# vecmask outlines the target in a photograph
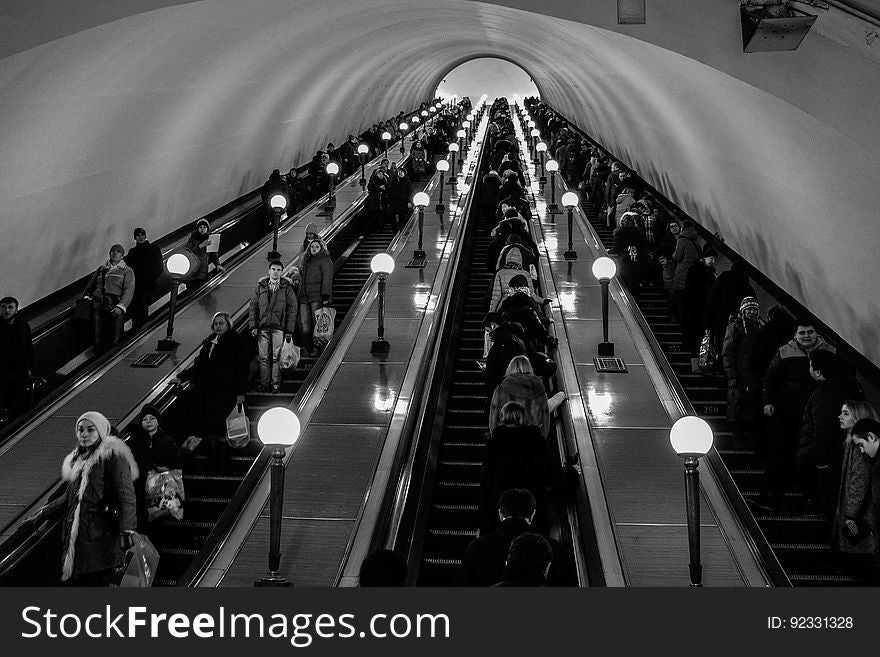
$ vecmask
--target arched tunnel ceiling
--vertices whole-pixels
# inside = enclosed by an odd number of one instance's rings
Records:
[[[471,2],[466,0],[309,0],[207,0],[190,4],[158,0],[24,3],[4,10],[0,44],[0,224],[4,238],[0,272],[5,288],[27,303],[89,272],[113,242],[130,243],[130,228],[141,223],[158,236],[259,185],[270,168],[303,162],[318,146],[428,98],[447,71],[475,56],[504,57],[529,71],[547,101],[557,107],[768,274],[878,363],[877,303],[870,293],[878,282],[876,208],[880,207],[880,134],[875,103],[880,95],[878,57],[839,27],[840,17],[823,15],[797,51],[743,55],[736,0],[648,1],[648,25],[617,26],[614,0],[560,1]]]

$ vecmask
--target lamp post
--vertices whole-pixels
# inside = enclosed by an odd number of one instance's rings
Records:
[[[616,273],[616,264],[613,259],[604,256],[596,259],[592,266],[592,272],[595,278],[597,278],[601,286],[602,308],[603,334],[603,342],[599,344],[597,352],[600,357],[614,357],[614,344],[609,342],[608,327],[608,289],[609,283]]]
[[[190,271],[191,265],[190,259],[185,255],[181,253],[174,253],[168,259],[165,264],[167,270],[173,279],[171,291],[171,295],[168,320],[166,334],[165,338],[158,341],[157,351],[172,351],[180,344],[173,339],[173,327],[176,308],[179,284],[182,277],[187,275]]]
[[[330,161],[326,166],[326,173],[330,176],[328,196],[328,201],[324,209],[328,211],[331,211],[335,209],[335,178],[339,171],[338,163]]]
[[[567,209],[568,221],[568,249],[564,254],[565,260],[572,260],[577,259],[577,254],[573,247],[573,213],[574,209],[579,203],[579,198],[577,193],[569,191],[562,195],[562,204]]]
[[[300,436],[300,422],[294,413],[287,407],[274,407],[266,411],[260,418],[257,425],[257,433],[262,443],[271,448],[270,525],[270,543],[268,559],[268,573],[253,584],[258,587],[288,587],[293,585],[286,578],[279,574],[281,553],[280,546],[284,480],[284,465],[283,460],[286,448],[295,444]]]
[[[407,132],[409,128],[409,124],[405,122],[401,122],[398,127],[401,133],[400,146],[400,151],[401,155],[405,155],[405,148],[404,144]]]
[[[410,123],[412,126],[413,131],[411,140],[413,144],[417,139],[418,132],[420,120],[419,116],[415,115],[411,117]]]
[[[469,145],[471,137],[470,126],[471,128],[471,121],[465,120],[462,124],[463,129],[464,127],[465,133],[466,143]]]
[[[444,212],[445,208],[443,201],[444,177],[445,172],[449,170],[449,163],[445,158],[441,160],[438,160],[435,165],[440,174],[439,189],[439,198],[435,210],[438,214],[442,214]]]
[[[371,353],[376,354],[384,354],[389,352],[390,345],[384,337],[384,310],[386,279],[389,274],[393,272],[395,265],[394,259],[389,255],[385,253],[379,253],[374,256],[371,261],[371,269],[373,273],[378,274],[378,320],[377,339],[372,342]]]
[[[540,140],[536,146],[536,150],[540,157],[541,171],[539,179],[539,183],[543,191],[543,187],[546,183],[546,178],[544,168],[544,160],[545,154],[547,150],[547,144]]]
[[[273,245],[272,249],[267,255],[267,260],[277,260],[281,258],[281,254],[278,251],[278,234],[280,223],[280,219],[283,212],[286,208],[288,202],[286,196],[280,193],[275,193],[270,198],[270,206],[273,211]]]
[[[674,450],[684,460],[689,552],[689,566],[691,587],[702,587],[702,567],[700,557],[700,510],[698,465],[700,457],[705,456],[712,447],[714,439],[712,429],[706,421],[696,416],[685,416],[678,419],[673,425],[670,431],[670,441]]]
[[[430,200],[428,195],[424,192],[418,192],[413,197],[413,204],[418,208],[418,246],[413,255],[413,260],[424,260],[426,255],[423,249],[423,227],[424,209],[428,204]]]
[[[381,138],[384,142],[384,158],[387,159],[388,155],[388,144],[392,134],[388,131],[384,131],[381,136]]]
[[[366,144],[360,144],[357,148],[357,152],[360,160],[361,166],[361,177],[359,182],[362,190],[366,187],[365,169],[365,165],[369,148]]]
[[[559,169],[558,161],[551,159],[546,162],[546,169],[550,174],[551,201],[547,208],[547,212],[550,214],[555,214],[559,213],[559,209],[555,201],[555,174]]]
[[[447,184],[450,185],[456,185],[455,168],[455,162],[456,156],[455,154],[459,152],[459,147],[457,143],[451,142],[448,147],[448,149],[451,155],[451,171],[449,180]],[[461,163],[461,160],[458,161]]]
[[[456,136],[458,140],[459,155],[458,160],[459,169],[462,170],[462,166],[463,162],[462,156],[464,151],[463,142],[466,136],[466,132],[464,129],[460,129],[456,132]]]

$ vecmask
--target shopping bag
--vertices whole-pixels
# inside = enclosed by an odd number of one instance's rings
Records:
[[[250,437],[250,423],[245,413],[243,404],[236,404],[233,410],[226,419],[227,439],[228,444],[234,449],[238,449],[242,448],[248,444]]]
[[[292,340],[284,340],[281,350],[279,360],[279,364],[280,368],[286,370],[294,368],[299,364],[301,354],[299,346],[295,345]]]
[[[117,575],[116,585],[120,587],[151,587],[159,561],[159,554],[147,536],[134,532],[132,536],[133,546],[125,553],[123,567],[116,571]]]
[[[176,469],[174,470],[150,470],[146,476],[145,487],[148,515],[151,522],[168,515],[178,520],[183,518],[183,504],[185,497],[182,470]]]
[[[701,370],[707,370],[712,368],[715,366],[717,359],[717,355],[715,352],[714,342],[712,338],[711,330],[706,330],[706,331],[701,341],[699,352],[699,360],[698,365]]]
[[[326,307],[322,307],[315,311],[315,325],[313,335],[313,341],[318,346],[324,346],[332,339],[334,328],[334,321],[336,313],[335,309]]]
[[[73,320],[79,322],[91,322],[94,307],[91,299],[79,298],[76,301],[73,311]]]

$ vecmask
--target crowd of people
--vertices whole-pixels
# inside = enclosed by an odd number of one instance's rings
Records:
[[[733,428],[735,439],[753,447],[766,472],[760,497],[752,502],[764,512],[822,515],[830,525],[830,546],[839,553],[845,568],[859,562],[859,575],[875,581],[878,573],[851,555],[876,554],[880,525],[875,506],[880,480],[871,479],[872,442],[865,432],[852,433],[857,421],[876,422],[877,414],[866,401],[855,371],[819,333],[811,317],[794,317],[780,306],[770,307],[766,321],[762,319],[757,295],[743,263],[734,261],[726,271],[718,273],[717,235],[709,242],[699,236],[693,221],[672,216],[653,197],[639,177],[589,143],[549,107],[533,98],[525,104],[557,160],[567,184],[581,188],[593,209],[614,231],[613,253],[618,258],[621,281],[637,300],[641,289],[652,285],[666,290],[670,312],[681,328],[681,351],[690,355],[695,374],[724,375],[727,385],[726,418]]]

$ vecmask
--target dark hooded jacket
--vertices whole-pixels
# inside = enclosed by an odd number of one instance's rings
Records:
[[[684,291],[686,288],[687,276],[690,269],[700,258],[700,248],[698,242],[698,236],[695,228],[692,225],[682,228],[676,243],[676,247],[671,259],[676,263],[672,289],[676,291]]]
[[[492,344],[486,359],[485,378],[485,388],[487,397],[491,398],[495,389],[501,382],[505,375],[506,370],[511,360],[518,355],[527,355],[524,339],[525,335],[521,326],[515,323],[505,322],[498,326],[490,335]]]
[[[845,399],[860,399],[864,396],[862,388],[849,373],[842,373],[823,381],[819,381],[807,401],[799,429],[799,439],[796,460],[798,467],[822,465],[834,465],[836,470],[838,463],[832,463],[833,457],[841,452],[844,436],[838,417]]]

